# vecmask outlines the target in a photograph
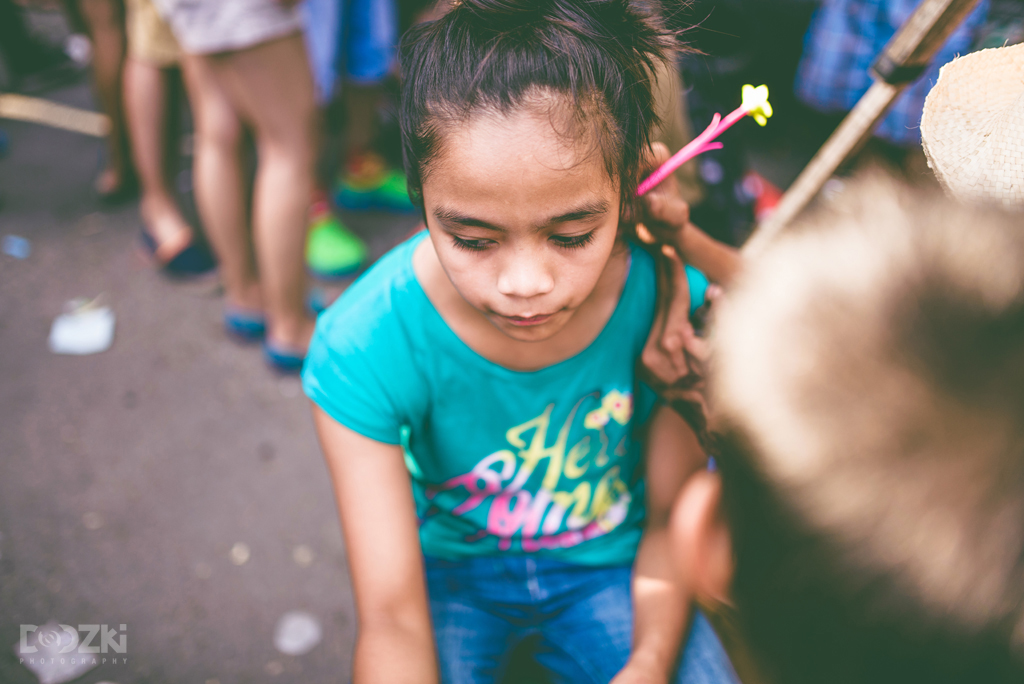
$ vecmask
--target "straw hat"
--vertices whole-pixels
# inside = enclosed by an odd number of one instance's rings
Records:
[[[958,58],[942,67],[938,80],[926,98],[921,123],[922,142],[929,164],[944,187],[958,199],[988,202],[999,202],[1012,209],[1024,209],[1024,44],[984,50]]]

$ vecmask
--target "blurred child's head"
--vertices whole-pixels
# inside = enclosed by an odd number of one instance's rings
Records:
[[[915,682],[1024,682],[1024,227],[1021,218],[956,204],[936,194],[922,195],[876,178],[846,192],[833,206],[793,229],[753,262],[720,312],[713,337],[712,426],[718,435],[719,476],[701,475],[684,490],[673,521],[681,568],[704,596],[723,599],[730,594],[757,662],[772,684]]]
[[[622,214],[629,211],[655,119],[651,83],[654,64],[672,41],[648,11],[627,0],[461,0],[440,20],[414,28],[402,42],[403,85],[401,123],[409,188],[422,207],[440,263],[461,295],[510,337],[526,340],[546,339],[558,331],[592,292],[613,251]]]

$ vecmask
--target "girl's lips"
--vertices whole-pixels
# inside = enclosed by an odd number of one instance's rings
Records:
[[[519,326],[532,326],[542,324],[551,318],[553,314],[545,314],[528,317],[514,316],[504,316],[504,318],[514,325]]]

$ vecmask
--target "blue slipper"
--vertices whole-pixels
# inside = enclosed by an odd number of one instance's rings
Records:
[[[305,352],[291,348],[280,347],[264,340],[263,347],[264,355],[268,363],[276,370],[282,373],[292,374],[296,374],[301,371],[305,357]]]
[[[168,275],[178,277],[185,277],[201,275],[210,271],[216,266],[216,262],[208,249],[199,246],[193,242],[187,246],[166,263],[160,263],[160,268]],[[140,232],[141,241],[152,258],[156,259],[156,253],[158,245],[155,239],[143,228]]]
[[[242,342],[254,342],[262,340],[266,331],[266,321],[264,316],[261,312],[235,307],[227,306],[224,311],[223,318],[226,332],[233,337]]]
[[[325,297],[325,293],[321,290],[314,288],[309,293],[307,299],[307,309],[316,317],[328,307],[329,303]]]

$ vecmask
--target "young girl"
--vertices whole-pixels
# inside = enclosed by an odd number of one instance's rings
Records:
[[[319,319],[303,376],[336,490],[360,622],[354,669],[356,682],[492,682],[501,680],[513,649],[524,644],[556,682],[732,682],[731,666],[704,617],[690,612],[690,595],[674,579],[667,554],[665,524],[674,495],[704,459],[688,425],[636,380],[636,366],[656,312],[653,259],[624,238],[653,118],[650,73],[672,41],[646,12],[626,0],[461,0],[440,20],[414,29],[403,44],[403,141],[410,186],[429,228],[388,253]]]

